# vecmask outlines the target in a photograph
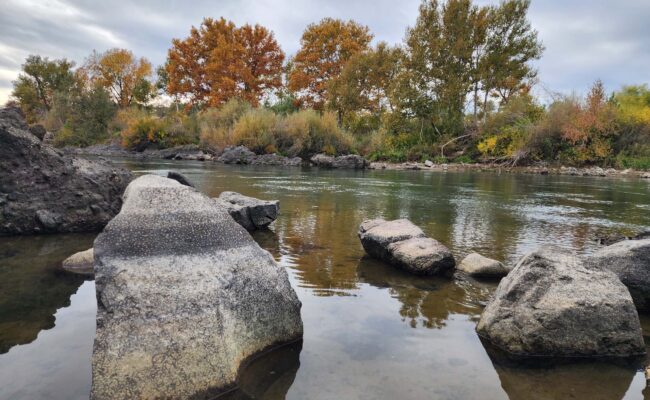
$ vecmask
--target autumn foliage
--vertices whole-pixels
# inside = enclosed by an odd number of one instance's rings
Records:
[[[296,92],[298,101],[304,106],[319,110],[323,109],[327,97],[328,83],[333,79],[338,77],[347,61],[355,54],[367,49],[373,37],[368,28],[353,21],[345,21],[329,18],[325,18],[317,24],[308,25],[301,38],[301,47],[291,62],[291,68],[288,78],[288,90]]]
[[[189,37],[182,39],[174,39],[168,53],[168,61],[166,65],[167,79],[167,90],[170,95],[185,99],[192,105],[219,106],[231,98],[241,98],[255,105],[271,90],[279,88],[282,83],[281,76],[284,54],[275,39],[273,33],[260,25],[236,27],[234,23],[223,18],[216,20],[207,17],[198,28],[192,27]]]

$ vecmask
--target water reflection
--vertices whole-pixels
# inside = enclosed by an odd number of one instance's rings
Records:
[[[468,316],[471,321],[476,322],[489,296],[496,287],[496,283],[482,283],[474,280],[464,279],[451,280],[447,278],[433,277],[416,277],[391,267],[379,261],[364,256],[359,262],[357,269],[357,275],[360,281],[368,283],[379,288],[386,288],[392,297],[398,300],[402,304],[399,313],[403,321],[408,323],[411,327],[442,328],[446,325],[446,320],[453,314],[460,314]]]
[[[0,354],[8,352],[13,346],[33,342],[41,330],[49,329],[55,326],[55,313],[59,308],[70,306],[70,296],[75,293],[84,280],[82,277],[64,272],[59,268],[62,261],[71,254],[91,247],[94,235],[58,235],[48,236],[0,238]]]

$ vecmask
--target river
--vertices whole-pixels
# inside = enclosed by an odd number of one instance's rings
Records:
[[[429,235],[450,247],[458,261],[472,250],[510,264],[523,254],[543,244],[553,244],[585,254],[599,247],[594,238],[614,233],[633,233],[650,226],[650,183],[643,180],[462,172],[406,171],[339,171],[302,168],[261,168],[182,161],[116,161],[137,173],[166,173],[170,168],[186,174],[202,191],[213,197],[228,189],[259,198],[280,200],[281,214],[270,230],[254,233],[254,238],[288,270],[291,283],[303,304],[304,342],[261,357],[242,374],[241,390],[226,398],[299,399],[643,399],[646,381],[637,365],[594,362],[532,368],[509,364],[490,357],[474,330],[481,311],[497,284],[465,278],[449,279],[412,277],[365,257],[356,234],[359,223],[368,218],[409,218]],[[57,235],[0,239],[0,399],[88,399],[91,381],[90,362],[94,335],[96,302],[93,281],[66,274],[57,268],[69,254],[91,247],[95,235]],[[642,316],[645,335],[650,334],[650,318]]]

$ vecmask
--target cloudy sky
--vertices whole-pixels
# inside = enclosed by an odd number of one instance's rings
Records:
[[[114,47],[127,48],[159,65],[164,61],[171,39],[186,37],[191,25],[199,25],[203,17],[224,17],[238,23],[259,23],[271,29],[287,54],[296,53],[303,27],[324,17],[353,19],[369,26],[376,39],[398,44],[402,41],[406,27],[415,21],[420,0],[216,0],[209,1],[153,0],[125,1],[64,0],[4,0],[0,14],[0,103],[4,103],[10,94],[12,82],[18,75],[21,64],[28,54],[38,54],[52,58],[69,58],[80,64],[93,49],[101,51]],[[532,0],[530,18],[546,48],[544,56],[537,64],[540,74],[540,85],[537,91],[542,95],[547,92],[584,92],[596,78],[602,79],[610,91],[625,84],[650,82],[650,0]],[[474,0],[480,4],[495,3],[499,0]]]

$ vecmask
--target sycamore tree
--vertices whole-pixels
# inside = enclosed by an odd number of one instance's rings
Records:
[[[274,36],[273,32],[260,25],[246,25],[239,27],[223,18],[216,20],[207,17],[198,28],[192,26],[189,37],[182,39],[174,39],[168,53],[168,59],[165,65],[167,91],[170,95],[185,99],[193,106],[220,106],[232,98],[241,98],[256,106],[263,98],[282,86],[282,67],[285,56]]]
[[[150,80],[152,75],[152,65],[146,58],[137,58],[130,50],[115,48],[102,53],[93,52],[78,72],[81,79],[92,85],[99,85],[107,90],[116,104],[120,107],[126,107],[136,103],[145,104],[154,93],[154,87]]]
[[[53,98],[56,92],[65,92],[74,84],[75,80],[72,70],[74,63],[65,59],[51,60],[46,57],[42,57],[37,55],[29,55],[22,66],[22,70],[17,80],[13,82],[13,90],[12,95],[19,103],[26,115],[29,122],[33,122],[42,116],[52,108]]]
[[[373,37],[368,28],[352,20],[344,21],[338,19],[326,18],[317,23],[309,25],[303,33],[301,40],[301,47],[292,60],[292,67],[288,77],[288,89],[293,92],[302,105],[320,110],[324,108],[327,96],[329,82],[338,77],[348,60],[355,54],[368,49],[369,44]]]

